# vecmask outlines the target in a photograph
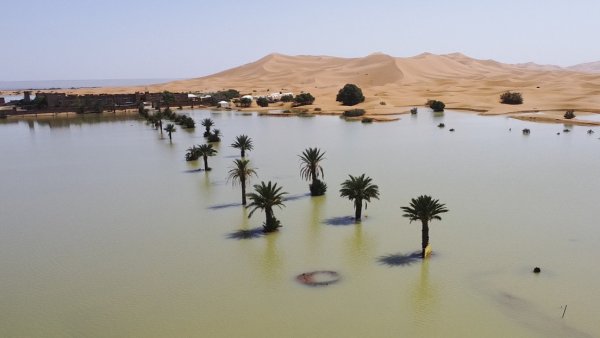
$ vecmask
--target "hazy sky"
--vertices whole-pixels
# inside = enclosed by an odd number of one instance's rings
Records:
[[[288,54],[327,55],[350,57],[364,56],[377,51],[396,56],[410,56],[425,52],[440,53],[461,52],[473,57],[512,63],[533,61],[537,63],[567,65],[600,60],[600,45],[597,40],[600,29],[600,0],[380,0],[285,1],[173,0],[169,1],[139,0],[30,0],[0,2],[0,35],[2,39],[0,63],[0,81],[70,79],[141,78],[185,78],[205,75],[253,61],[271,52]]]

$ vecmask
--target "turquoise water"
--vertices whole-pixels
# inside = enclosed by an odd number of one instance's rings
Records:
[[[173,133],[173,142],[140,120],[127,117],[94,117],[0,122],[0,272],[0,337],[133,336],[279,337],[283,336],[536,337],[600,337],[596,318],[600,269],[594,259],[600,255],[600,232],[595,211],[600,187],[599,127],[593,136],[586,133],[589,127],[572,127],[572,132],[555,135],[565,127],[456,112],[435,115],[425,110],[395,122],[364,124],[330,116],[281,118],[187,110],[197,121],[210,116],[224,133],[218,156],[209,159],[211,173],[194,171],[202,165],[183,161],[186,148],[204,142],[201,129]],[[258,213],[250,219],[240,205],[240,190],[226,181],[227,171],[238,152],[229,146],[241,132],[253,138],[256,149],[248,154],[262,180],[275,180],[293,197],[282,210],[274,210],[284,226],[279,233],[243,241],[229,238],[236,230],[259,228],[265,215]],[[400,208],[420,194],[430,194],[447,204],[450,212],[431,225],[432,259],[403,265],[393,264],[420,247],[420,226],[403,218]],[[369,174],[380,187],[381,199],[369,204],[363,224],[330,225],[334,219],[353,215],[352,203],[339,197],[339,186],[348,174]],[[323,164],[329,189],[325,197],[308,198],[308,183],[300,180],[298,154],[309,146],[318,146],[328,153]],[[322,288],[309,288],[295,282],[295,275],[312,270],[333,270],[341,273],[340,283]],[[540,276],[530,273],[535,265],[543,268]],[[521,134],[523,128],[532,129],[528,137]],[[446,129],[435,127],[444,121]]]

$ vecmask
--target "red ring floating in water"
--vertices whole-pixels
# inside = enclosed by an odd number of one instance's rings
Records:
[[[338,272],[332,271],[322,270],[324,271],[315,271],[301,274],[296,277],[296,280],[302,284],[310,286],[325,286],[336,283],[341,279],[341,277]]]

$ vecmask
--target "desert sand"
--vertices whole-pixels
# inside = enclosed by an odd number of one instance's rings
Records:
[[[320,107],[324,113],[339,113],[346,109],[334,100],[338,91],[345,83],[353,83],[362,88],[367,101],[354,107],[366,109],[369,115],[381,115],[406,113],[411,106],[422,106],[429,99],[444,100],[447,109],[458,109],[474,111],[483,115],[510,114],[519,118],[547,122],[565,122],[562,116],[567,109],[573,109],[579,112],[600,113],[600,73],[585,71],[584,66],[576,69],[539,65],[533,63],[517,64],[506,64],[491,60],[474,59],[459,53],[440,55],[425,53],[412,57],[400,58],[378,53],[360,58],[345,58],[325,56],[291,56],[279,54],[271,54],[254,62],[208,76],[147,86],[85,89],[70,91],[77,93],[119,93],[149,90],[153,91],[206,92],[234,88],[245,94],[264,95],[273,92],[310,92],[317,99],[311,108]],[[499,103],[499,95],[508,90],[517,91],[523,93],[524,103],[520,105],[507,105]],[[580,121],[576,118],[568,123],[596,125],[600,123]],[[532,112],[544,112],[536,114],[526,114]]]

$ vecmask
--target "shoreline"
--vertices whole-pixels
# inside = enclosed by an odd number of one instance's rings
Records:
[[[514,119],[536,123],[559,124],[596,127],[600,126],[600,121],[582,120],[577,117],[582,116],[589,116],[593,115],[600,116],[600,112],[592,110],[588,111],[581,111],[574,119],[565,119],[562,114],[566,110],[560,109],[538,111],[526,110],[497,114],[486,114],[484,110],[462,107],[449,107],[445,110],[474,114],[482,117],[503,115]],[[348,107],[342,106],[335,109],[315,111],[316,105],[291,108],[290,104],[280,104],[278,106],[266,107],[233,108],[229,109],[201,106],[184,106],[182,110],[197,109],[208,110],[215,113],[232,112],[238,112],[244,114],[256,113],[260,116],[272,117],[315,116],[341,116]],[[73,112],[27,112],[8,115],[5,120],[18,120],[85,117],[90,116],[138,116],[138,109],[128,109],[115,112],[107,111],[100,113],[89,113],[81,114]],[[388,106],[384,109],[391,112],[367,112],[364,116],[346,119],[353,121],[360,121],[364,118],[368,118],[376,122],[387,122],[400,120],[402,115],[410,115],[410,111],[406,110],[407,106],[399,107]],[[428,107],[422,105],[410,106],[423,109]],[[405,108],[401,111],[395,108]],[[283,112],[290,109],[292,112]]]

